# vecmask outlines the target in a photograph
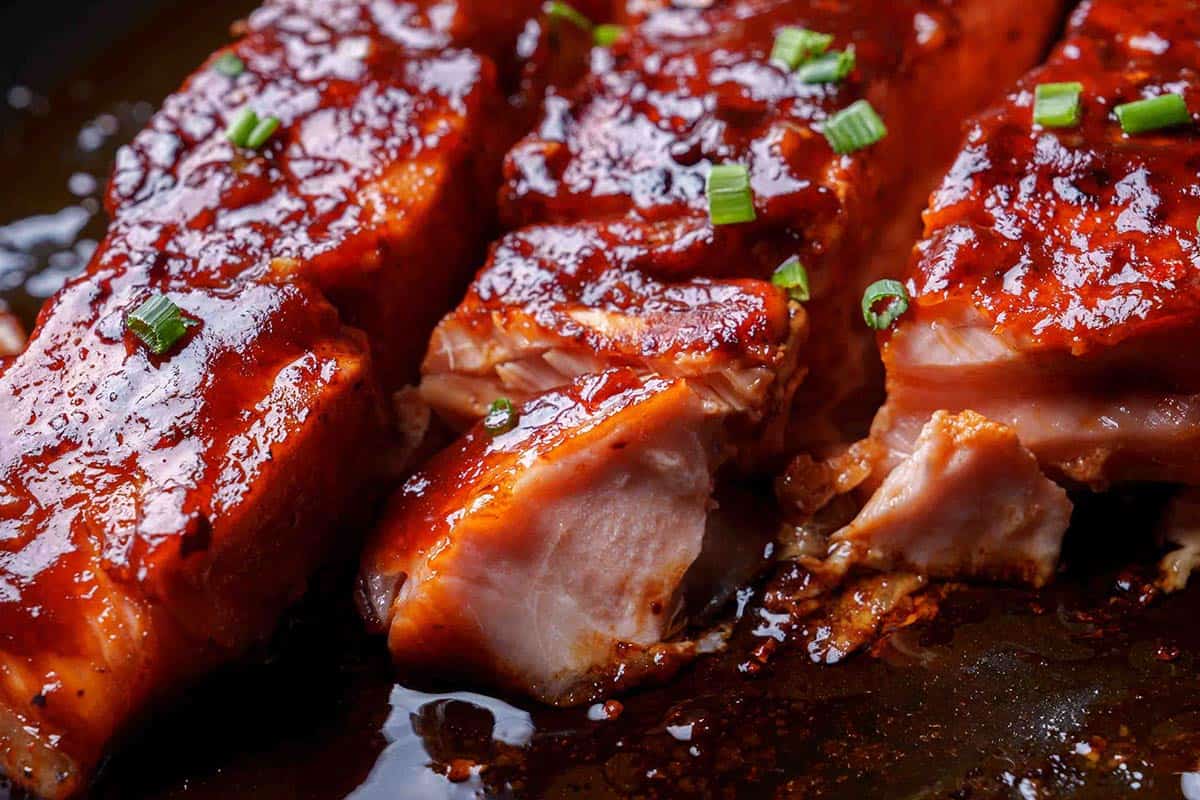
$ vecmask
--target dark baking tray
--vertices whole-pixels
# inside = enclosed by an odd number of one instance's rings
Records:
[[[177,705],[155,716],[106,766],[92,796],[106,800],[189,798],[322,800],[346,797],[376,768],[377,781],[363,799],[492,796],[570,798],[661,797],[946,798],[1124,797],[1179,798],[1200,777],[1200,589],[1165,597],[1148,588],[1157,551],[1152,536],[1165,491],[1150,490],[1083,501],[1069,539],[1064,575],[1045,592],[981,586],[951,592],[936,619],[913,626],[837,666],[815,666],[803,652],[786,652],[752,679],[738,671],[750,633],[744,629],[729,653],[702,661],[672,684],[621,698],[625,710],[614,721],[592,722],[583,710],[525,708],[535,729],[528,746],[514,747],[493,737],[494,716],[524,722],[521,709],[451,698],[405,705],[388,720],[394,680],[381,643],[365,636],[349,603],[349,569],[330,568],[268,646],[183,696]],[[67,2],[17,0],[0,11],[0,297],[30,323],[43,297],[84,262],[104,223],[89,182],[103,183],[115,148],[211,49],[225,40],[228,23],[252,7],[250,2],[193,3],[146,0]],[[453,761],[489,765],[469,780],[454,784],[441,776]]]

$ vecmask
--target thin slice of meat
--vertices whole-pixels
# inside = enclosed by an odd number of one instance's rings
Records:
[[[883,354],[888,376],[888,402],[876,419],[872,436],[887,450],[872,480],[874,486],[918,448],[920,432],[937,410],[973,410],[1012,429],[1049,476],[1065,484],[1101,489],[1118,482],[1200,483],[1200,364],[1185,344],[1200,334],[1200,283],[1194,165],[1200,154],[1200,140],[1192,124],[1134,135],[1124,134],[1112,110],[1118,104],[1168,92],[1180,92],[1192,108],[1199,108],[1200,24],[1186,3],[1169,1],[1133,5],[1109,0],[1083,4],[1072,18],[1067,38],[1047,63],[1022,80],[1006,101],[972,125],[958,160],[934,196],[926,216],[927,236],[917,250],[907,283],[913,307],[884,338]],[[1036,85],[1072,81],[1082,83],[1082,123],[1075,128],[1041,129],[1031,118]],[[948,512],[914,492],[910,500],[944,518]],[[952,500],[962,507],[976,504],[978,493],[966,492]],[[926,487],[940,498],[945,490],[932,481]],[[1000,564],[1017,553],[996,552]]]
[[[857,306],[864,287],[912,245],[920,207],[958,140],[956,125],[1034,60],[1057,15],[1057,6],[988,2],[825,3],[814,0],[721,0],[704,4],[628,3],[628,28],[612,47],[594,50],[591,72],[574,91],[550,94],[540,127],[510,151],[500,213],[515,230],[496,244],[462,305],[439,325],[424,366],[422,394],[442,416],[463,427],[478,420],[498,396],[523,401],[527,410],[608,369],[633,370],[651,390],[675,395],[681,382],[708,407],[704,450],[727,450],[725,469],[737,475],[762,469],[790,446],[826,447],[866,431],[876,355]],[[363,566],[365,606],[391,633],[391,650],[400,663],[454,669],[556,702],[582,702],[595,676],[621,672],[620,639],[639,652],[675,628],[643,625],[640,589],[606,599],[595,593],[622,585],[593,580],[587,565],[627,562],[637,565],[638,585],[653,584],[659,597],[676,595],[682,575],[678,561],[657,554],[695,554],[695,523],[666,526],[646,503],[641,465],[615,458],[586,436],[588,465],[604,464],[604,516],[621,524],[622,532],[572,540],[571,557],[544,561],[561,531],[590,527],[592,493],[581,483],[561,483],[547,496],[544,464],[577,450],[549,449],[527,464],[514,456],[502,481],[511,497],[477,529],[472,504],[497,484],[474,431],[437,468],[456,479],[413,483],[397,496]],[[776,32],[790,25],[831,33],[835,48],[855,47],[858,68],[841,84],[808,84],[769,57]],[[709,222],[704,182],[712,166],[725,161],[747,166],[757,218],[748,224],[714,226]],[[846,156],[834,154],[820,130],[832,114],[864,96],[886,119],[890,134],[875,146]],[[558,642],[594,641],[594,646],[558,650],[541,646],[541,609],[521,601],[555,592],[556,602],[582,611],[574,618],[547,611]],[[802,309],[768,280],[793,255],[809,270],[812,300]],[[645,447],[679,462],[689,456],[679,436],[689,417],[647,430]],[[453,547],[437,551],[438,568],[413,574],[403,565],[425,564],[429,519]],[[482,575],[502,561],[504,590],[526,592],[500,604]],[[463,606],[472,611],[465,638],[441,638],[438,619],[461,619]],[[555,524],[531,524],[531,509],[556,508]],[[626,685],[645,672],[625,668]],[[496,531],[521,531],[520,538],[497,537]]]
[[[27,348],[0,372],[0,768],[18,784],[52,800],[81,791],[111,742],[161,699],[266,636],[324,559],[353,547],[375,496],[391,437],[386,421],[387,392],[414,378],[427,333],[462,287],[490,229],[501,154],[514,135],[498,120],[505,103],[494,65],[485,54],[455,47],[461,23],[501,54],[510,52],[519,29],[514,15],[536,13],[538,4],[445,3],[393,3],[301,0],[271,3],[242,26],[245,36],[196,73],[119,156],[107,200],[114,222],[86,272],[45,307]],[[169,352],[155,356],[125,329],[127,315],[154,294],[166,294],[194,325]],[[234,147],[224,130],[246,108],[279,119],[279,129],[259,148]],[[241,67],[232,77],[213,65],[232,53]]]
[[[738,411],[757,411],[768,406],[767,395],[778,377],[797,373],[793,363],[805,328],[805,314],[798,306],[789,310],[786,294],[768,283],[755,279],[720,278],[723,263],[733,263],[737,253],[714,251],[711,227],[694,219],[651,225],[618,222],[590,225],[532,227],[504,238],[494,249],[490,267],[479,276],[463,303],[436,328],[424,366],[423,396],[446,418],[468,424],[482,417],[493,399],[502,396],[521,401],[570,381],[576,375],[598,372],[610,365],[626,365],[644,372],[688,378]]]
[[[494,436],[481,424],[412,477],[396,497],[382,532],[365,556],[365,607],[388,635],[390,647],[401,665],[463,676],[488,675],[496,682],[550,702],[592,696],[595,684],[610,686],[634,682],[638,667],[619,667],[630,662],[654,669],[690,653],[691,645],[657,647],[680,625],[681,581],[702,550],[714,470],[725,457],[718,433],[720,418],[684,380],[640,377],[628,370],[614,370],[583,378],[525,404],[516,428]]]
[[[919,435],[913,454],[892,471],[852,523],[831,537],[831,560],[885,571],[903,569],[934,577],[967,577],[1024,581],[1041,586],[1053,576],[1072,508],[1064,490],[1041,473],[1036,458],[1019,443],[1015,431],[969,411],[957,415],[936,412]]]

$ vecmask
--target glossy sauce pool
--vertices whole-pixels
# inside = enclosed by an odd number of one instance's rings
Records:
[[[1083,505],[1070,538],[1065,576],[1046,592],[979,587],[951,593],[937,618],[892,634],[871,651],[834,666],[815,666],[803,651],[786,650],[752,678],[738,669],[747,651],[772,630],[750,604],[728,653],[703,660],[673,683],[590,709],[548,709],[406,678],[401,686],[387,662],[383,642],[366,637],[350,602],[349,568],[332,565],[276,637],[243,665],[214,677],[150,720],[108,763],[92,796],[106,800],[193,798],[309,800],[490,797],[610,798],[631,797],[937,798],[942,797],[1200,797],[1200,589],[1165,598],[1145,589],[1155,554],[1151,541],[1159,495],[1111,497]],[[115,147],[138,130],[153,108],[225,35],[226,25],[253,4],[224,1],[151,17],[61,87],[0,86],[0,101],[9,103],[0,132],[0,296],[29,324],[43,299],[84,263],[105,225],[97,204]]]

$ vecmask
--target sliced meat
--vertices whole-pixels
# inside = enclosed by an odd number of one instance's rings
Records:
[[[539,130],[514,147],[506,161],[501,217],[517,229],[496,244],[465,300],[438,328],[425,363],[422,393],[440,414],[462,427],[477,421],[498,396],[525,402],[527,410],[610,369],[633,370],[650,392],[689,393],[707,408],[703,449],[728,451],[730,473],[753,472],[791,445],[824,448],[866,429],[875,355],[857,307],[864,287],[915,239],[918,210],[958,139],[954,124],[928,126],[929,117],[958,121],[1034,59],[1056,16],[1055,4],[940,2],[830,4],[813,0],[720,0],[704,4],[628,3],[625,18],[630,26],[615,45],[593,51],[591,72],[574,91],[549,95]],[[571,550],[548,562],[562,532],[584,524],[594,496],[585,483],[563,483],[550,503],[544,494],[543,460],[511,458],[502,484],[513,497],[474,524],[473,503],[497,484],[475,430],[437,464],[448,479],[417,481],[397,496],[362,568],[369,612],[391,631],[392,652],[400,663],[457,670],[556,702],[582,702],[596,674],[640,675],[621,665],[619,641],[641,649],[676,630],[660,621],[645,625],[642,586],[653,585],[659,598],[678,595],[683,555],[695,559],[698,522],[668,524],[647,509],[645,487],[657,485],[637,464],[615,461],[601,440],[577,435],[586,460],[602,489],[606,534],[571,540]],[[776,32],[787,25],[833,33],[835,48],[855,47],[858,68],[841,84],[812,85],[768,58]],[[755,222],[715,227],[709,222],[704,181],[713,164],[746,164],[754,194]],[[819,131],[834,112],[865,96],[887,120],[890,135],[877,145],[847,156],[835,155]],[[803,310],[768,280],[793,255],[808,268],[813,298]],[[654,452],[685,453],[680,437],[691,417],[645,431]],[[426,563],[430,520],[453,546],[438,569],[412,573],[408,566]],[[636,564],[637,585],[593,578],[589,565]],[[530,603],[553,588],[575,621]],[[592,641],[588,647],[546,648],[542,612],[562,642]],[[501,585],[516,597],[494,600],[492,563],[505,564]],[[438,620],[462,620],[464,607],[475,615],[445,633]],[[553,525],[529,513],[553,507]],[[521,531],[520,540],[495,535],[499,531]],[[861,410],[847,401],[865,395]],[[702,514],[708,501],[687,506]]]
[[[1083,4],[1072,18],[1068,35],[1047,64],[1024,78],[1005,102],[973,124],[959,158],[936,193],[926,217],[927,235],[917,250],[908,283],[913,307],[884,338],[883,353],[888,375],[888,401],[876,420],[872,436],[888,450],[873,478],[875,485],[920,446],[919,433],[936,411],[971,409],[1012,429],[1052,478],[1097,489],[1129,481],[1200,482],[1200,370],[1184,343],[1200,333],[1200,277],[1196,269],[1198,200],[1193,176],[1200,140],[1191,124],[1135,135],[1124,134],[1112,110],[1120,104],[1169,91],[1182,93],[1190,107],[1200,107],[1194,76],[1200,64],[1200,25],[1185,3],[1166,1],[1133,6],[1111,0]],[[1077,127],[1044,130],[1031,119],[1037,84],[1074,81],[1082,84],[1082,121]],[[980,493],[971,491],[950,502],[974,507]],[[1020,552],[996,553],[999,567]],[[924,506],[941,518],[949,512]]]
[[[852,523],[831,537],[832,560],[846,565],[863,564],[878,570],[906,569],[934,577],[979,577],[1027,581],[1040,586],[1053,576],[1072,508],[1064,490],[1041,473],[1036,458],[1020,444],[1014,431],[967,410],[959,415],[936,412],[919,435],[913,454],[892,471]]]
[[[684,380],[640,377],[627,369],[586,377],[525,404],[515,429],[493,436],[481,424],[411,478],[393,501],[392,512],[365,559],[365,606],[388,633],[390,646],[399,664],[462,676],[487,675],[499,683],[550,702],[588,698],[595,684],[632,681],[633,675],[616,675],[617,664],[686,655],[691,647],[652,649],[679,627],[682,579],[702,550],[714,469],[725,457],[718,434],[719,418]]]
[[[53,800],[80,791],[111,741],[163,697],[267,635],[318,565],[337,549],[354,546],[356,523],[371,506],[388,442],[385,393],[415,376],[426,335],[481,255],[507,132],[496,120],[504,106],[495,68],[487,55],[454,47],[458,35],[486,38],[507,54],[519,30],[510,16],[535,13],[538,3],[508,4],[500,14],[488,3],[297,2],[274,3],[251,17],[241,41],[213,58],[236,55],[243,68],[233,77],[209,64],[195,74],[120,156],[106,202],[115,221],[86,272],[46,306],[27,347],[0,375],[0,768],[21,786]],[[151,295],[169,296],[194,324],[169,353],[154,355],[126,330],[125,317]],[[280,120],[279,129],[258,149],[233,146],[224,131],[245,107]]]
[[[482,417],[496,396],[523,400],[610,365],[626,365],[642,371],[687,378],[739,411],[757,411],[767,406],[767,396],[777,376],[795,374],[794,360],[806,322],[801,308],[790,309],[785,293],[759,279],[720,279],[721,265],[713,263],[712,228],[694,219],[651,226],[623,223],[529,228],[505,238],[495,248],[491,266],[481,274],[458,309],[436,328],[424,366],[423,397],[448,418],[468,424]]]

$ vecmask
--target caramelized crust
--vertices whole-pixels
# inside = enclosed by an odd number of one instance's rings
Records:
[[[491,223],[501,153],[513,136],[498,119],[505,102],[488,55],[456,47],[479,39],[507,59],[524,16],[536,13],[539,3],[295,1],[271,3],[242,26],[246,36],[230,48],[246,68],[231,78],[205,65],[119,157],[106,202],[115,220],[87,271],[45,307],[27,348],[0,372],[0,767],[19,784],[53,800],[81,790],[111,741],[159,699],[268,634],[282,611],[300,595],[315,567],[338,546],[349,546],[361,511],[370,508],[387,440],[384,392],[413,377],[428,330],[463,285]],[[128,313],[153,294],[166,293],[195,324],[167,355],[154,356],[124,328]],[[278,131],[258,150],[233,147],[224,130],[244,106],[281,119]]]
[[[1200,108],[1200,88],[1194,78],[1200,63],[1200,23],[1191,7],[1175,0],[1153,0],[1139,3],[1087,2],[1075,13],[1069,35],[1046,65],[1030,73],[1000,106],[974,123],[956,164],[933,197],[926,219],[928,233],[910,285],[921,307],[962,299],[980,310],[1000,334],[1022,348],[1066,349],[1079,354],[1160,329],[1194,324],[1200,312],[1200,282],[1196,267],[1200,252],[1197,222],[1200,206],[1195,177],[1200,141],[1189,126],[1130,136],[1124,134],[1111,109],[1117,105],[1166,92],[1181,92],[1192,109]],[[1033,90],[1038,83],[1082,82],[1082,125],[1066,130],[1037,130],[1032,123]]]

